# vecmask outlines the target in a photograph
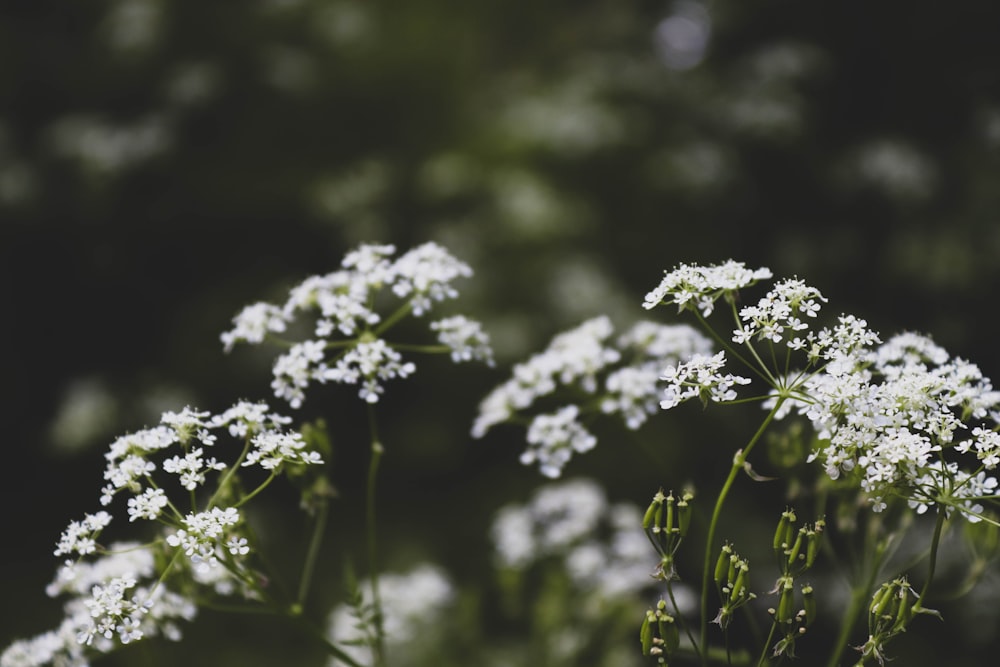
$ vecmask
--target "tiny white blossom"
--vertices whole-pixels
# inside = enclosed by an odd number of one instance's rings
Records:
[[[451,348],[451,357],[453,361],[458,362],[477,360],[484,361],[489,367],[493,365],[492,351],[490,347],[488,335],[483,331],[480,323],[459,315],[447,318],[431,323],[430,328],[438,332],[438,338],[441,343]]]
[[[258,464],[264,469],[272,470],[285,461],[307,464],[319,464],[323,462],[318,452],[306,450],[307,443],[299,432],[283,433],[272,431],[265,431],[254,436],[251,441],[253,448],[248,454],[242,465],[247,466]]]
[[[713,311],[715,301],[724,295],[754,284],[759,281],[773,276],[767,267],[754,270],[747,269],[744,263],[730,260],[719,265],[702,266],[683,263],[673,270],[666,273],[658,286],[646,295],[643,308],[650,309],[662,304],[677,304],[679,310],[697,308],[706,318]]]
[[[384,389],[382,382],[389,379],[407,377],[415,372],[416,366],[410,362],[403,362],[402,356],[382,339],[377,339],[370,341],[360,342],[339,358],[334,366],[323,371],[320,376],[321,380],[347,384],[360,384],[359,396],[369,403],[376,403]]]
[[[687,361],[673,366],[668,366],[663,372],[661,379],[667,381],[667,386],[664,390],[664,396],[660,404],[662,409],[669,409],[691,398],[699,398],[703,401],[725,402],[735,400],[736,393],[733,387],[737,385],[745,385],[751,383],[748,378],[720,372],[725,364],[725,353],[721,351],[712,356],[697,354]]]
[[[412,249],[399,258],[392,266],[393,278],[392,290],[397,296],[410,298],[413,314],[419,316],[430,310],[432,302],[458,297],[458,292],[451,284],[456,278],[472,276],[472,270],[468,265],[455,258],[439,245],[429,242]]]
[[[260,302],[246,307],[232,319],[234,327],[220,336],[226,352],[230,351],[237,342],[245,342],[253,344],[261,343],[269,332],[281,333],[285,331],[287,324],[281,309],[271,304]]]
[[[158,488],[149,488],[140,495],[133,497],[128,500],[128,512],[130,522],[140,519],[155,520],[163,509],[169,502],[164,491]]]
[[[100,511],[93,514],[88,514],[80,521],[73,521],[62,534],[53,555],[60,556],[76,553],[80,555],[92,554],[96,549],[95,537],[111,522],[112,518],[108,512]]]
[[[551,414],[542,414],[535,417],[528,428],[527,439],[529,447],[520,457],[521,462],[526,465],[538,462],[542,474],[551,478],[559,477],[565,464],[569,461],[573,452],[583,453],[591,449],[596,445],[596,438],[578,422],[579,408],[575,405],[568,405]]]

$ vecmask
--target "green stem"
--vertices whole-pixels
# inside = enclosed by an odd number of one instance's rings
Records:
[[[777,626],[777,622],[773,622],[767,638],[762,647],[762,651],[757,664],[758,667],[763,667],[767,661],[767,653],[775,632]]]
[[[679,622],[698,657],[699,661],[702,661],[701,651],[699,646],[695,639],[690,627],[684,620],[683,616],[677,603],[671,582],[667,580],[667,590],[668,596],[675,611],[677,621]]]
[[[780,409],[786,397],[780,395],[775,404],[745,448],[737,452],[733,459],[733,463],[728,476],[717,498],[709,526],[705,549],[703,568],[703,576],[701,596],[701,623],[700,627],[702,664],[707,666],[708,630],[708,602],[711,574],[714,569],[712,561],[716,529],[722,512],[723,505],[738,474],[742,470],[750,453]]]
[[[378,438],[373,406],[369,405],[368,410],[371,438],[371,456],[367,480],[366,508],[368,565],[374,611],[376,641],[374,649],[376,667],[384,665],[384,648],[385,644],[383,614],[383,609],[379,589],[379,568],[377,554],[376,525],[376,490],[377,472],[380,460],[384,452],[384,448]]]
[[[942,533],[945,519],[945,511],[939,508],[937,512],[936,521],[929,554],[928,575],[920,594],[916,604],[922,606],[930,587],[935,573],[937,553]]]
[[[297,596],[297,604],[303,605],[307,596],[327,521],[328,513],[328,502],[324,499],[319,499],[318,515],[314,523],[312,534],[304,563]]]
[[[870,576],[866,586],[854,588],[851,593],[850,601],[846,613],[842,618],[839,632],[827,667],[837,667],[842,653],[848,642],[856,620],[868,603],[868,593],[874,583],[874,576]]]

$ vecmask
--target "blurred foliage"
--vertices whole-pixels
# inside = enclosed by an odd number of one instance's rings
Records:
[[[641,296],[675,263],[737,259],[803,278],[823,290],[835,310],[857,313],[881,331],[920,330],[996,377],[1000,358],[992,328],[984,324],[1000,280],[1000,225],[996,224],[1000,171],[1000,5],[980,2],[735,1],[613,2],[268,0],[185,3],[162,0],[7,0],[0,8],[0,261],[8,313],[4,336],[8,464],[15,478],[4,485],[7,531],[1,548],[7,602],[0,612],[0,643],[52,626],[59,606],[39,598],[54,568],[50,547],[76,507],[96,500],[104,442],[187,403],[215,410],[238,397],[266,398],[270,357],[243,350],[224,356],[217,336],[243,304],[271,297],[310,274],[330,271],[343,252],[360,241],[412,244],[435,239],[475,268],[461,308],[484,321],[495,341],[500,368],[493,373],[425,362],[416,377],[391,388],[385,407],[384,536],[393,565],[415,552],[443,563],[471,588],[488,577],[486,526],[499,505],[539,484],[537,473],[516,464],[520,443],[497,436],[471,445],[467,434],[477,401],[512,362],[585,317],[608,312],[622,327],[641,317]],[[614,496],[642,503],[662,483],[718,484],[708,447],[724,447],[743,424],[686,422],[672,415],[636,436],[607,433],[596,451],[574,462],[567,474],[594,474]],[[321,414],[330,421],[340,502],[329,540],[330,576],[316,605],[335,602],[342,566],[334,552],[357,537],[364,419],[349,394],[330,391],[303,409],[303,420]],[[950,641],[908,636],[902,664],[976,661],[996,650],[995,619],[980,606],[965,624],[962,609],[946,610]],[[298,650],[287,636],[273,636],[268,647],[236,646],[226,660],[262,665]],[[210,615],[190,632],[192,643],[244,636]],[[281,519],[271,522],[275,542],[301,540],[306,528]]]

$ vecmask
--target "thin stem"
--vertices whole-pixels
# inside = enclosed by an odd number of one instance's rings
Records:
[[[758,667],[763,667],[767,661],[767,653],[775,632],[777,625],[777,621],[772,623],[770,631],[767,638],[762,647],[762,651],[757,663]]]
[[[328,503],[326,499],[319,499],[319,505],[318,514],[314,523],[312,534],[304,563],[297,596],[297,604],[303,605],[307,596],[326,525],[328,514]]]
[[[728,476],[717,498],[709,526],[705,549],[703,568],[703,576],[701,596],[701,623],[700,627],[702,664],[707,666],[708,626],[708,602],[711,574],[714,569],[712,563],[713,549],[716,529],[721,516],[724,503],[737,476],[743,468],[747,458],[755,445],[760,439],[784,402],[785,396],[779,396],[775,404],[745,448],[737,452],[733,459],[733,463]]]
[[[927,578],[923,586],[916,604],[922,606],[930,587],[935,573],[937,554],[944,525],[946,512],[939,508],[937,514],[935,526],[930,549],[928,567],[928,573]]]
[[[680,625],[683,629],[686,635],[698,657],[700,662],[702,658],[700,647],[696,641],[689,625],[685,622],[682,614],[676,600],[672,585],[669,579],[667,581],[667,594],[676,613],[676,617]]]
[[[379,569],[377,553],[376,524],[376,482],[379,463],[384,452],[384,448],[378,438],[376,421],[373,406],[369,405],[368,412],[371,437],[371,456],[367,480],[366,511],[367,546],[368,554],[369,576],[371,587],[372,601],[375,611],[374,615],[376,642],[374,649],[375,657],[375,665],[384,665],[384,647],[385,641],[384,634],[383,609],[379,592]]]
[[[215,491],[206,505],[207,509],[214,507],[219,497],[226,488],[238,469],[240,468],[249,451],[251,443],[251,434],[248,432],[244,440],[244,446],[237,460],[226,470]]]

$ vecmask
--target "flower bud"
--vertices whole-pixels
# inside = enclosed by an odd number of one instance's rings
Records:
[[[805,614],[805,622],[806,626],[810,625],[816,617],[817,611],[817,604],[812,586],[807,584],[802,587],[801,591],[803,599],[803,607]]]
[[[691,513],[690,502],[694,497],[691,492],[685,492],[677,503],[679,518],[679,533],[681,537],[686,536],[691,520]]]
[[[791,578],[784,578],[781,588],[779,602],[775,617],[778,622],[785,623],[792,623],[794,616],[794,586]]]
[[[728,544],[724,544],[722,548],[716,564],[714,575],[714,580],[716,584],[721,586],[724,581],[728,581],[727,573],[730,566],[730,559],[732,555],[732,547]]]
[[[666,518],[663,527],[667,535],[673,534],[674,528],[674,513],[675,499],[672,492],[666,497]]]
[[[657,522],[657,516],[662,506],[663,497],[662,490],[656,493],[651,503],[645,513],[642,522],[642,526],[644,530],[649,531]]]
[[[789,540],[791,524],[794,519],[794,515],[791,510],[787,510],[782,513],[775,531],[773,539],[773,549],[776,555],[780,555],[787,547]]]
[[[804,527],[798,531],[794,543],[788,553],[787,565],[789,569],[793,568],[796,564],[802,547],[803,538],[806,528]]]
[[[640,637],[643,655],[650,655],[653,645],[654,631],[655,613],[651,610],[647,610],[645,617],[641,626]]]

